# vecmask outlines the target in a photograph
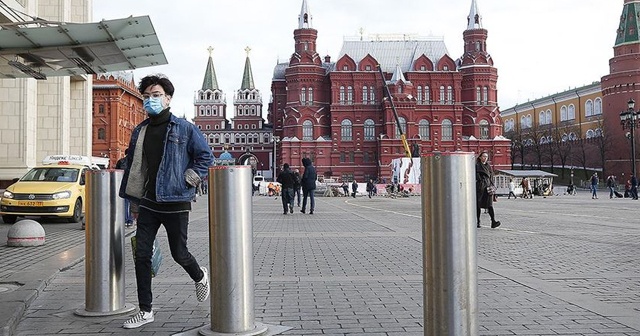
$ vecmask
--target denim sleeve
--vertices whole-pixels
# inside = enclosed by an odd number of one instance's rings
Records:
[[[208,173],[208,167],[213,164],[214,157],[203,135],[199,129],[193,124],[189,123],[191,132],[190,141],[189,147],[191,152],[191,156],[193,159],[193,170],[197,172],[200,177],[204,179],[204,178]]]

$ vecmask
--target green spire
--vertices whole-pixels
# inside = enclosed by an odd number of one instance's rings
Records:
[[[244,72],[242,81],[241,90],[250,89],[255,89],[255,87],[252,73],[250,60],[249,57],[249,53],[251,49],[248,47],[246,47],[245,50],[247,53],[245,64]]]
[[[210,47],[206,49],[209,51],[209,57],[208,62],[206,68],[205,75],[202,87],[202,90],[219,90],[215,71],[213,63],[211,54],[212,54],[213,49],[210,45]]]
[[[615,46],[631,43],[636,43],[640,42],[639,34],[638,31],[640,28],[638,24],[638,8],[636,7],[636,3],[630,2],[624,5],[623,12],[620,18],[620,24],[617,33],[616,41]]]

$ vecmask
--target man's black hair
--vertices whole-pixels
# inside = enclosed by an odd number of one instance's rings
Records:
[[[174,87],[170,80],[164,75],[160,74],[154,75],[149,75],[141,79],[138,89],[140,93],[144,93],[144,92],[148,87],[156,85],[160,85],[164,90],[166,94],[173,97],[174,91]]]

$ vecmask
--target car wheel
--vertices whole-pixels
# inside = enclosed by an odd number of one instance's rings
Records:
[[[17,216],[15,215],[2,215],[2,219],[5,224],[13,224],[16,222]]]
[[[69,223],[77,223],[81,222],[82,218],[82,201],[78,198],[75,203],[74,209],[72,217],[68,218]]]

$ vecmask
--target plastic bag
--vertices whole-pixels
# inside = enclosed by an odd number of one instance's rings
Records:
[[[151,266],[152,277],[156,276],[161,266],[163,257],[157,239],[154,242],[152,251]],[[135,263],[135,261],[137,246],[137,242],[136,237],[134,234],[131,238],[132,252]]]

